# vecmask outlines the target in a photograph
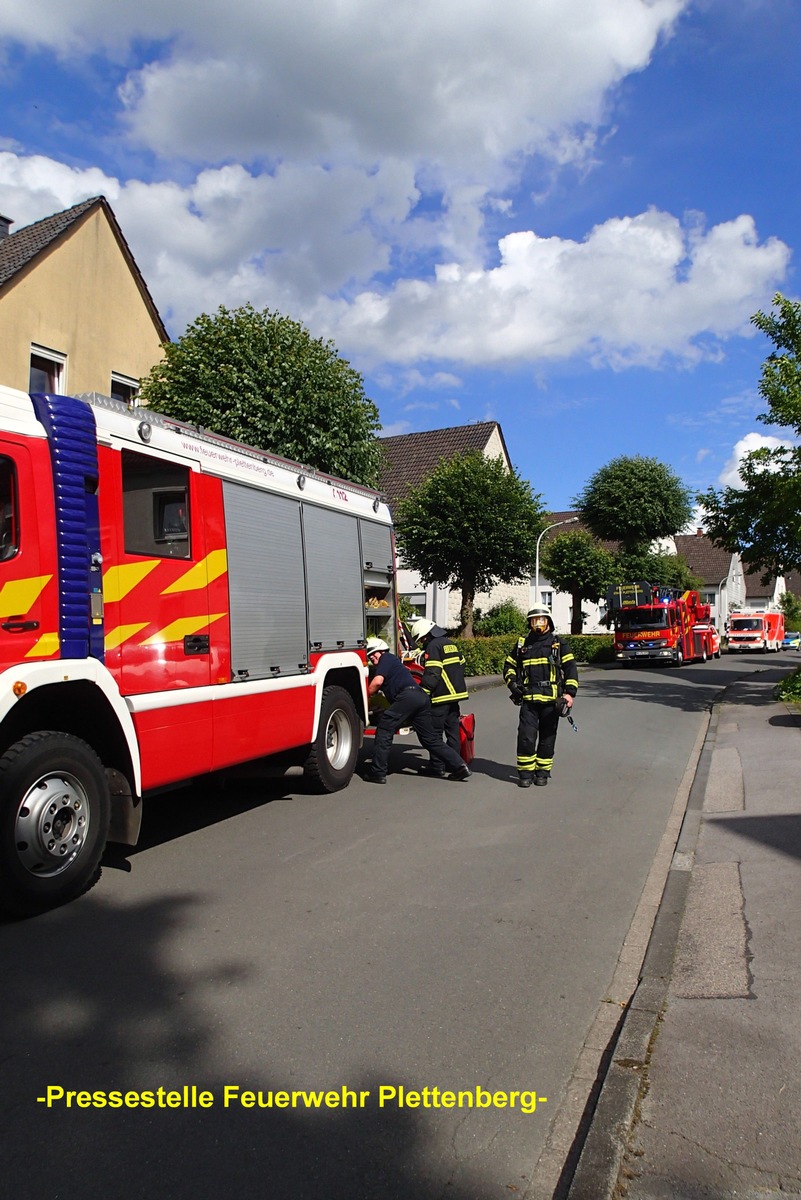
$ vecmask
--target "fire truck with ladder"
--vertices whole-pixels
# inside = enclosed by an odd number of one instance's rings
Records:
[[[652,659],[680,667],[685,661],[699,660],[704,662],[715,653],[709,622],[710,606],[701,602],[698,591],[687,591],[640,581],[611,587],[607,594],[608,617],[614,624],[614,656],[618,662],[636,662]]]
[[[18,914],[36,913],[76,897],[95,881],[106,841],[136,845],[145,797],[203,775],[258,760],[275,770],[302,773],[316,791],[333,792],[349,784],[367,719],[365,642],[372,634],[396,644],[394,549],[390,512],[379,493],[109,398],[30,395],[0,386],[0,907]]]

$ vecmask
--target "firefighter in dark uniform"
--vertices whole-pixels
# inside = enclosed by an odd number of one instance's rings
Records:
[[[504,664],[504,676],[513,702],[520,707],[517,744],[518,787],[546,786],[552,769],[559,717],[571,710],[578,686],[578,674],[574,655],[567,641],[556,633],[549,607],[539,604],[528,611],[529,633],[520,638]]]
[[[435,730],[455,752],[460,753],[460,702],[467,699],[468,695],[464,672],[465,662],[454,641],[443,629],[427,618],[419,617],[410,626],[411,634],[423,651],[422,664],[424,671],[420,685],[430,696],[432,708],[432,719]],[[442,771],[435,762],[421,768],[422,773],[440,775]]]
[[[366,645],[367,660],[371,670],[367,691],[369,696],[381,690],[389,701],[389,707],[383,710],[376,726],[372,762],[364,777],[368,782],[385,784],[393,735],[403,726],[409,725],[414,729],[421,744],[429,753],[433,762],[443,775],[449,772],[448,779],[463,781],[470,779],[470,771],[457,752],[453,751],[435,732],[432,722],[430,700],[398,657],[389,651],[387,643],[377,638],[369,638]]]

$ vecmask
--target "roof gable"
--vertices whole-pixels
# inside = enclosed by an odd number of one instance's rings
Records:
[[[452,458],[459,454],[475,450],[484,453],[497,430],[507,465],[511,464],[500,427],[497,422],[481,422],[474,424],[383,438],[380,443],[383,451],[383,463],[380,476],[380,487],[387,496],[392,511],[404,499],[410,488],[418,486],[433,473],[440,461]]]
[[[701,578],[707,587],[717,587],[721,581],[727,579],[733,557],[731,553],[715,545],[708,536],[702,534],[674,535],[677,553],[684,558],[693,574]]]
[[[95,210],[102,209],[111,227],[112,231],[163,342],[170,340],[155,304],[110,206],[104,196],[97,196],[34,223],[0,239],[0,291],[12,283],[21,272],[34,265],[37,259],[55,246],[61,240],[70,236]]]

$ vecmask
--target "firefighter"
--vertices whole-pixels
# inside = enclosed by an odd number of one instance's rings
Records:
[[[422,663],[424,670],[420,685],[430,696],[432,708],[432,719],[435,731],[454,750],[459,754],[460,744],[460,701],[467,699],[468,693],[464,675],[465,662],[456,645],[444,630],[429,619],[419,616],[410,626],[411,633],[423,652]],[[421,773],[441,776],[443,772],[435,762],[421,768]]]
[[[435,732],[432,722],[430,700],[398,657],[390,652],[386,642],[377,638],[368,638],[366,646],[367,660],[371,670],[367,691],[369,696],[381,690],[390,702],[389,707],[382,711],[376,727],[372,762],[364,777],[368,782],[385,784],[393,736],[403,725],[412,725],[422,746],[430,753],[432,762],[451,780],[464,781],[470,779],[470,771],[459,755],[443,742]]]
[[[552,768],[559,717],[570,712],[578,686],[578,676],[575,658],[567,641],[556,634],[550,608],[539,604],[527,612],[529,631],[525,637],[521,637],[505,662],[504,675],[513,702],[520,707],[517,743],[518,787],[547,786]]]

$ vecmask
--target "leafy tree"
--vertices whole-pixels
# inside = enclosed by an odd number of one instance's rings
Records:
[[[549,581],[557,590],[572,593],[571,634],[581,634],[583,624],[582,601],[598,601],[604,596],[609,586],[617,577],[617,564],[613,555],[605,549],[584,529],[557,534],[546,546],[543,556],[544,571]]]
[[[460,636],[472,637],[475,592],[487,590],[498,582],[511,583],[529,576],[536,556],[536,540],[543,526],[541,499],[514,470],[507,470],[502,460],[473,451],[443,460],[420,486],[412,488],[396,514],[397,543],[402,564],[416,571],[425,583],[436,583],[461,590]]]
[[[622,582],[646,580],[650,583],[686,590],[701,590],[704,581],[693,573],[683,556],[647,550],[624,552],[617,556],[618,581]]]
[[[741,488],[710,489],[696,497],[705,509],[704,527],[715,543],[728,551],[741,553],[752,568],[764,570],[763,583],[771,574],[780,575],[801,567],[801,444],[795,442],[791,446],[761,447],[744,455],[740,465]],[[796,437],[801,436],[801,303],[788,300],[778,292],[772,301],[777,312],[766,314],[759,310],[751,319],[753,324],[773,342],[775,349],[763,363],[758,390],[769,408],[756,419],[768,424],[793,430]]]
[[[669,467],[655,459],[641,456],[621,456],[612,460],[593,475],[574,502],[578,506],[583,523],[599,540],[619,542],[624,552],[647,548],[654,540],[675,534],[688,523],[692,512],[691,493]]]
[[[164,345],[165,359],[154,367],[141,386],[141,398],[156,411],[364,485],[376,486],[380,466],[379,419],[378,409],[364,394],[362,376],[336,353],[333,343],[314,338],[299,322],[268,310],[257,311],[250,304],[230,311],[222,305],[213,316],[201,313],[176,342]]]
[[[784,592],[779,599],[779,605],[785,617],[785,625],[786,629],[795,630],[801,629],[801,598],[793,593],[789,592]]]

